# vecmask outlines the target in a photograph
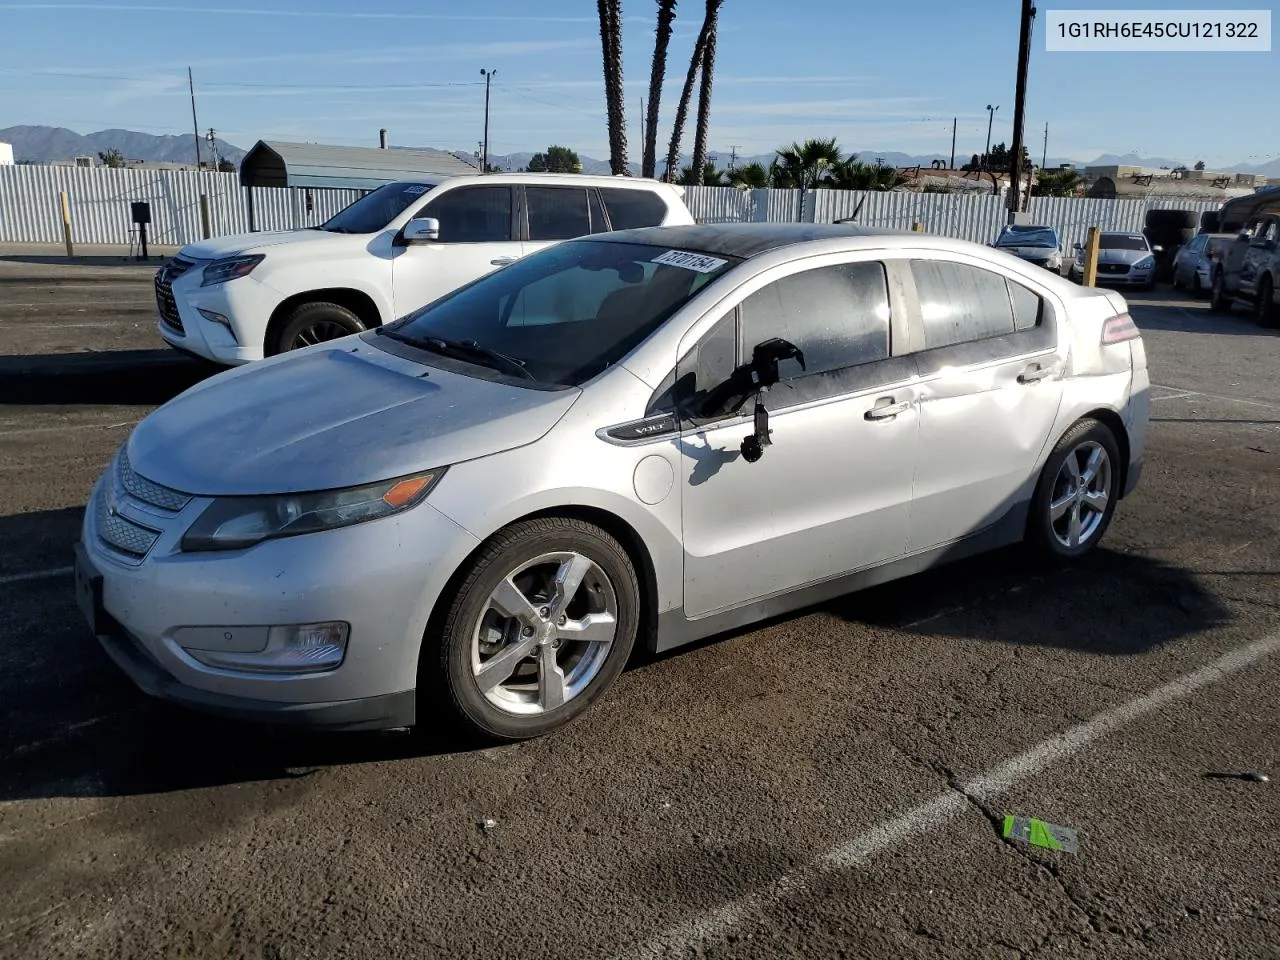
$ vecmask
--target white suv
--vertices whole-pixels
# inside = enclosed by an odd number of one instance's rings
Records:
[[[402,316],[529,253],[577,236],[637,227],[694,223],[679,187],[653,180],[556,174],[480,174],[389,183],[364,196],[319,227],[271,233],[240,234],[187,245],[157,272],[155,282],[161,336],[174,348],[221,364],[235,365],[375,327]]]

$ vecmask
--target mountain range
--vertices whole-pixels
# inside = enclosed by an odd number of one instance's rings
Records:
[[[105,130],[83,135],[65,128],[31,125],[0,128],[0,141],[12,144],[16,161],[68,160],[78,156],[95,156],[112,148],[120,150],[127,159],[191,163],[194,156],[193,135],[157,135],[118,129]],[[1183,162],[1189,166],[1192,162],[1159,157],[1143,157],[1133,154],[1104,154],[1094,159],[1048,158],[1049,167],[1070,162],[1080,166],[1100,166],[1124,164],[1171,168]],[[940,154],[913,155],[892,151],[858,150],[858,156],[868,163],[880,158],[888,165],[903,167],[919,165],[927,167],[934,161],[949,162],[949,156]],[[1280,156],[1263,164],[1241,163],[1223,168],[1223,172],[1255,173],[1271,177],[1280,177]],[[518,170],[526,166],[532,157],[532,152],[490,156],[491,165],[506,170]],[[609,162],[580,154],[583,173],[609,174]],[[247,153],[245,149],[217,139],[218,155],[237,163]],[[756,161],[766,166],[774,159],[773,153],[736,157],[739,167]],[[721,170],[729,167],[728,151],[713,151],[714,162]],[[456,151],[456,156],[478,166],[474,152]],[[208,158],[209,142],[201,138],[202,155]],[[957,165],[967,161],[969,155],[956,155]],[[681,156],[681,165],[689,163],[689,156]],[[639,173],[638,164],[632,164],[633,173]]]

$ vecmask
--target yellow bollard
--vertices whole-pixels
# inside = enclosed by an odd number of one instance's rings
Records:
[[[914,232],[923,232],[923,223],[917,221],[912,224],[911,230]]]
[[[67,256],[72,258],[74,255],[68,197],[66,191],[60,191],[60,200],[62,225]]]
[[[1096,287],[1096,281],[1100,242],[1100,232],[1098,226],[1089,226],[1085,247],[1084,268],[1082,282],[1084,286]]]

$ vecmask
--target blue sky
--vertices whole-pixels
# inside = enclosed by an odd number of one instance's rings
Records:
[[[596,7],[590,0],[489,0],[482,4],[282,0],[175,0],[156,2],[11,3],[0,0],[0,127],[24,123],[66,126],[81,133],[116,126],[154,133],[184,133],[192,129],[185,68],[194,70],[201,128],[215,127],[225,139],[247,148],[259,137],[376,145],[378,127],[389,127],[392,143],[473,150],[481,138],[484,89],[480,67],[494,68],[489,145],[493,153],[538,150],[554,141],[599,158],[607,154]],[[764,154],[793,139],[834,135],[847,151],[950,152],[951,117],[958,117],[958,159],[984,148],[988,103],[998,106],[992,142],[1011,138],[1019,5],[1017,0],[870,2],[819,0],[793,5],[761,0],[727,0],[722,8],[711,132],[713,153]],[[1049,9],[1112,6],[1159,9],[1212,7],[1212,3],[1041,3],[1031,62],[1026,131],[1030,152],[1039,160],[1045,123],[1049,122],[1049,155],[1088,160],[1101,153],[1135,153],[1219,165],[1263,162],[1280,156],[1280,127],[1273,108],[1280,53],[1046,53],[1043,16]],[[624,49],[631,159],[640,159],[639,100],[647,93],[655,3],[624,0]],[[702,12],[701,2],[681,0],[671,51],[659,142],[665,141]]]

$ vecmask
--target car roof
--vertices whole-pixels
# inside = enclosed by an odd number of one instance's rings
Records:
[[[543,185],[556,184],[604,187],[639,187],[652,190],[656,187],[674,191],[679,194],[683,194],[683,188],[654,178],[602,175],[540,172],[507,172],[482,174],[478,171],[473,174],[460,174],[437,177],[425,176],[423,180],[433,180],[441,183],[463,181],[494,183],[519,183]]]
[[[784,247],[809,242],[860,238],[904,236],[923,238],[924,234],[833,224],[793,223],[727,223],[646,227],[595,235],[585,239],[668,247],[680,247],[707,253],[747,259]]]

